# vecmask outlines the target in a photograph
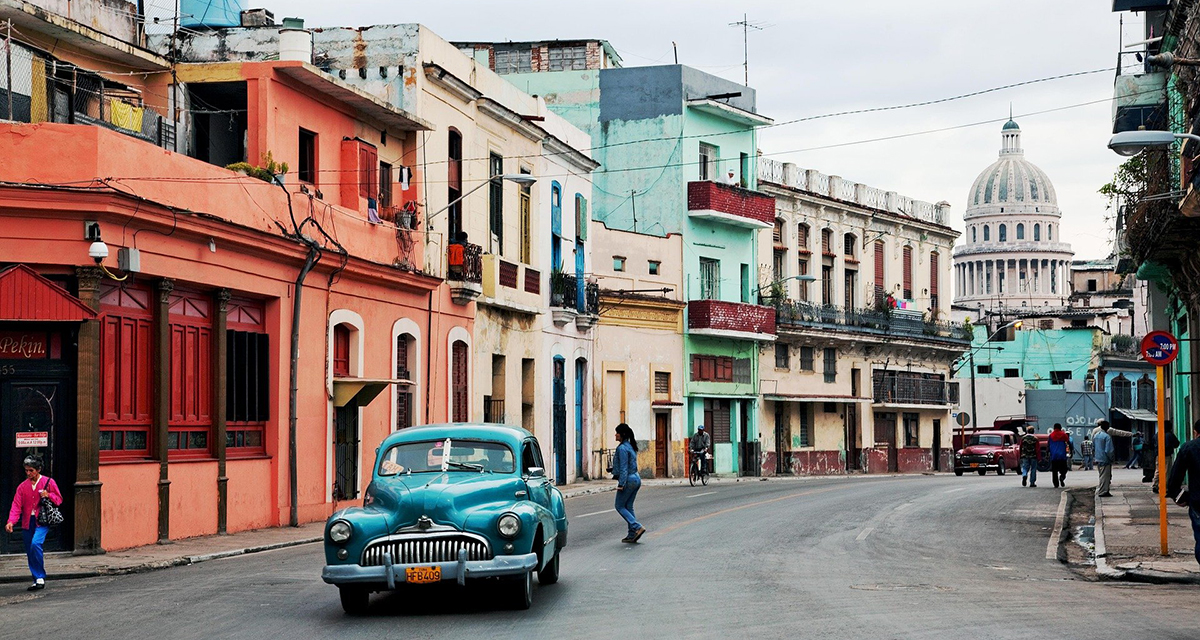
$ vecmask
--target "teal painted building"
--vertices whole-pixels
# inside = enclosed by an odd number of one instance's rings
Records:
[[[601,56],[577,70],[540,70],[540,60],[530,58],[530,72],[509,73],[506,78],[520,89],[543,98],[549,108],[592,135],[592,157],[602,165],[593,175],[592,218],[607,229],[663,238],[681,235],[683,246],[679,298],[686,303],[683,350],[678,356],[683,380],[683,437],[690,437],[702,423],[707,426],[714,442],[714,470],[718,473],[756,475],[760,467],[759,432],[758,348],[761,342],[775,340],[775,310],[757,304],[759,274],[756,233],[774,226],[774,198],[757,191],[757,128],[772,121],[757,114],[754,89],[681,65],[623,68],[612,66],[606,48],[598,47]],[[460,44],[495,57],[501,44]],[[654,255],[618,257],[630,266],[655,262]],[[595,261],[618,260],[617,256],[596,256]]]
[[[1027,389],[1044,389],[1063,388],[1067,380],[1082,380],[1085,387],[1095,385],[1095,372],[1099,364],[1102,330],[1094,327],[1051,329],[1022,329],[1001,334],[988,343],[989,327],[975,326],[972,347],[974,354],[975,377],[980,378],[1021,378]],[[971,372],[963,371],[959,377],[969,377]],[[1011,340],[998,339],[1011,336]]]

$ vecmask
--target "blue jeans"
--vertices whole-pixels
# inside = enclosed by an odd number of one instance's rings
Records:
[[[1200,563],[1200,511],[1195,504],[1189,504],[1189,513],[1192,525],[1195,542],[1195,547],[1194,551],[1198,563]]]
[[[629,536],[633,536],[642,526],[637,521],[634,512],[634,501],[641,485],[640,476],[635,474],[627,477],[624,489],[616,491],[615,509],[627,523]]]
[[[1088,455],[1083,457],[1082,462],[1082,468],[1085,470],[1093,470],[1093,456]]]
[[[1037,470],[1037,460],[1030,458],[1021,458],[1021,470],[1022,476],[1027,476],[1030,484],[1036,484]]]
[[[44,565],[43,545],[49,530],[47,526],[38,526],[35,516],[30,516],[27,525],[23,529],[23,536],[29,570],[35,580],[44,580],[46,576]]]

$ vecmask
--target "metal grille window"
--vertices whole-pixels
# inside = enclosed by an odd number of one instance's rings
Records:
[[[803,371],[814,371],[814,348],[809,346],[804,346],[800,348],[800,369]]]
[[[915,413],[903,413],[904,447],[919,447],[919,414]]]
[[[733,360],[732,367],[733,382],[739,384],[753,384],[752,361],[748,358],[738,358]]]
[[[719,160],[719,153],[718,148],[712,145],[704,143],[699,143],[699,180],[703,181],[710,180],[717,180],[719,176],[718,164]]]
[[[495,56],[495,67],[494,71],[498,74],[523,73],[528,73],[532,71],[531,62],[531,49],[501,49],[497,48],[494,52]]]
[[[779,369],[788,369],[790,366],[790,357],[789,346],[784,343],[775,343],[775,367]]]
[[[396,428],[400,429],[409,427],[413,425],[413,398],[412,387],[407,385],[397,385]],[[396,350],[397,354],[395,375],[398,380],[412,380],[410,368],[410,348],[415,341],[409,334],[402,334],[397,337]]]
[[[1155,383],[1147,376],[1143,376],[1137,383],[1137,404],[1139,410],[1156,411],[1156,396]]]
[[[1111,381],[1111,400],[1113,408],[1124,409],[1128,409],[1132,408],[1132,382],[1122,374]]]
[[[551,47],[548,52],[549,62],[549,71],[578,70],[585,70],[587,66],[587,45],[574,45],[572,46],[559,46]]]
[[[226,367],[227,381],[226,410],[227,419],[226,448],[231,448],[264,449],[263,432],[269,416],[269,337],[266,333],[245,331],[227,330],[227,354]]]
[[[812,447],[812,426],[811,405],[807,404],[801,404],[799,411],[799,422],[798,433],[799,447]]]
[[[824,367],[823,371],[824,377],[824,382],[828,383],[832,383],[836,382],[836,370],[837,354],[835,348],[826,348],[823,350],[824,360]]]
[[[700,268],[700,298],[708,300],[720,300],[720,264],[719,260],[704,258],[700,258],[699,262]]]
[[[491,251],[499,255],[503,255],[503,181],[500,177],[503,172],[503,156],[492,152],[489,157],[489,174],[490,178],[489,191],[489,206],[491,241]]]

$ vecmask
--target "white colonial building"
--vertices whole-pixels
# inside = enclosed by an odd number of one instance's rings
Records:
[[[977,309],[976,318],[995,313],[1010,314],[1034,307],[1067,307],[1071,291],[1072,248],[1060,235],[1060,214],[1053,185],[1044,172],[1025,158],[1020,142],[1021,130],[1011,118],[1002,128],[1002,145],[998,160],[981,172],[970,189],[964,219],[964,243],[953,250],[956,285],[954,301],[956,307]]]

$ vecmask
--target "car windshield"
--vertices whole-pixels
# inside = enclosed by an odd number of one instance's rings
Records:
[[[450,470],[502,473],[512,473],[514,469],[514,456],[511,449],[500,443],[472,440],[451,440],[450,455],[447,462]],[[388,449],[381,457],[379,464],[379,476],[387,476],[409,473],[442,472],[444,440],[436,440],[396,444]]]
[[[977,435],[970,438],[969,445],[981,445],[1000,446],[1002,443],[1002,436],[998,435]]]

